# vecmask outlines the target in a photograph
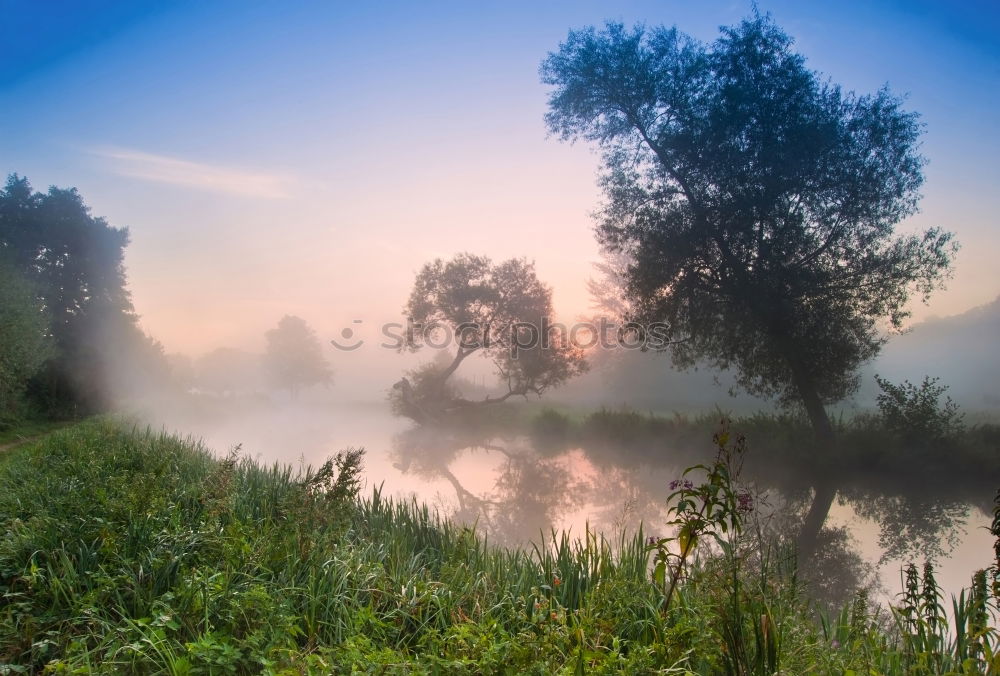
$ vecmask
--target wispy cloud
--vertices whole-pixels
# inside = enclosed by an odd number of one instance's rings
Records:
[[[252,196],[269,199],[289,198],[296,181],[292,176],[203,163],[130,149],[112,147],[92,148],[91,153],[111,162],[111,170],[120,175],[145,180],[184,186],[209,191]]]

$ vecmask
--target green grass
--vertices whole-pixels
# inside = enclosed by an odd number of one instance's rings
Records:
[[[4,428],[0,428],[0,447],[16,444],[24,441],[73,424],[72,422],[43,419],[30,419],[21,421]]]
[[[329,673],[694,673],[789,674],[908,673],[907,645],[898,630],[867,622],[863,635],[850,630],[851,616],[822,623],[795,583],[791,560],[750,537],[732,550],[737,558],[705,555],[694,561],[668,612],[662,588],[650,580],[650,554],[641,532],[612,542],[590,533],[580,541],[554,535],[548,544],[529,551],[491,547],[473,531],[440,520],[423,505],[388,500],[377,491],[366,497],[354,496],[352,455],[302,476],[283,466],[265,467],[243,459],[216,460],[197,443],[108,420],[92,420],[17,448],[0,470],[0,673],[324,674]]]

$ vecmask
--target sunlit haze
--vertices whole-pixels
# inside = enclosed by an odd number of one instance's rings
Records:
[[[0,1],[0,640],[0,673],[520,673],[849,674],[1000,673],[1000,4],[995,0],[660,0],[524,2],[9,0]]]
[[[547,138],[542,118],[548,93],[537,77],[540,60],[573,28],[615,19],[673,24],[706,41],[751,10],[746,2],[516,3],[139,3],[99,2],[60,12],[43,4],[20,3],[6,10],[0,45],[0,109],[5,129],[0,146],[5,171],[26,175],[37,188],[76,186],[96,214],[131,231],[126,265],[141,325],[170,351],[196,355],[221,345],[260,350],[264,331],[286,313],[305,317],[325,339],[359,318],[369,327],[399,318],[416,270],[431,258],[467,251],[500,259],[520,255],[536,261],[539,277],[553,287],[556,314],[570,319],[590,309],[585,283],[599,255],[590,215],[600,203],[593,149]],[[848,89],[870,93],[886,83],[922,115],[927,166],[922,212],[903,227],[942,226],[955,232],[962,246],[948,290],[913,308],[914,319],[957,314],[1000,295],[996,261],[1000,140],[994,127],[1000,103],[1000,13],[994,3],[868,2],[826,3],[771,2],[765,8],[795,39],[812,66]]]

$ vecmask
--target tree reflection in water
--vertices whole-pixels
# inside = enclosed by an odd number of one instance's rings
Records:
[[[688,466],[707,460],[712,427],[705,420],[637,418],[605,435],[598,426],[582,424],[576,433],[532,434],[531,426],[454,423],[410,428],[395,438],[393,451],[396,468],[427,480],[446,480],[454,490],[454,507],[446,515],[461,523],[474,524],[495,544],[520,545],[538,541],[554,529],[570,528],[579,535],[586,526],[611,537],[643,527],[646,533],[659,535],[665,520],[667,485]],[[869,560],[945,558],[964,532],[974,508],[989,504],[998,470],[986,463],[974,474],[966,467],[976,456],[965,451],[922,455],[893,447],[860,428],[846,435],[831,477],[840,486],[836,498],[856,516],[879,525],[878,552],[871,542],[862,547],[847,528],[828,523],[819,536],[821,545],[801,574],[821,602],[840,603],[857,587],[876,584],[875,566]],[[781,420],[781,433],[776,433],[774,419],[764,417],[739,420],[751,443],[744,474],[761,497],[757,515],[767,533],[779,541],[792,544],[809,508],[814,467],[809,454],[796,440],[809,437],[790,420]],[[483,486],[482,472],[487,474],[486,489],[472,490],[469,485]],[[470,474],[466,463],[472,459],[475,474]]]

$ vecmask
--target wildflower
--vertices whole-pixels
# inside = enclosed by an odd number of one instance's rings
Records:
[[[682,488],[686,490],[693,488],[693,483],[689,480],[676,479],[670,482],[669,487],[672,490],[677,490],[678,488]]]
[[[559,586],[561,583],[561,581],[559,577],[557,576],[555,576],[553,580],[553,585],[555,586]]]
[[[737,510],[740,512],[747,513],[753,510],[753,498],[749,492],[740,492],[737,496]]]
[[[647,540],[647,544],[650,545],[655,545],[658,539],[654,536],[649,536]]]

